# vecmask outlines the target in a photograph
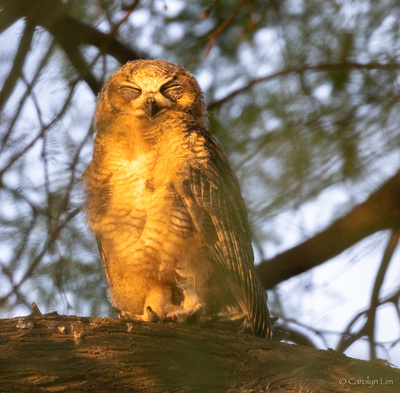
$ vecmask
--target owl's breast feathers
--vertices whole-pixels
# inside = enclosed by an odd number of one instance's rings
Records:
[[[201,135],[204,131],[200,129],[175,133],[176,125],[172,126],[168,122],[158,129],[159,139],[152,141],[151,145],[144,140],[145,131],[135,132],[131,130],[124,132],[120,129],[118,133],[98,134],[95,141],[93,160],[85,172],[84,179],[87,195],[87,209],[89,221],[94,232],[104,235],[108,227],[115,227],[117,221],[119,229],[128,229],[121,225],[125,220],[127,226],[131,226],[132,231],[137,233],[139,237],[146,221],[153,211],[163,209],[182,211],[170,216],[171,222],[181,227],[183,232],[194,226],[188,223],[187,209],[178,190],[183,190],[185,179],[189,178],[192,170],[198,168],[206,169],[211,154],[205,145],[205,138]],[[186,124],[181,124],[177,127],[183,130]]]

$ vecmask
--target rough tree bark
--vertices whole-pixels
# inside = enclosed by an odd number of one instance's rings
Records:
[[[110,392],[325,392],[398,392],[400,388],[400,371],[383,361],[368,362],[351,358],[331,350],[321,350],[270,341],[214,327],[203,327],[196,325],[181,325],[166,323],[134,323],[124,320],[69,316],[60,316],[56,313],[0,320],[0,392]]]

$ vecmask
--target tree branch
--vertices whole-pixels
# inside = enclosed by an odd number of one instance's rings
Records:
[[[367,328],[367,321],[354,333],[351,332],[352,329],[360,319],[366,317],[370,309],[368,308],[357,313],[350,322],[341,334],[341,337],[335,349],[340,352],[344,352],[348,348],[355,342],[362,337],[368,335]],[[400,291],[398,291],[382,300],[378,301],[377,307],[381,306],[388,303],[392,303],[396,310],[399,318],[400,318],[399,305],[400,295]],[[392,346],[396,345],[399,340],[392,340]]]
[[[397,392],[400,371],[383,361],[367,361],[350,358],[332,350],[321,350],[275,342],[212,327],[165,323],[135,323],[120,319],[90,318],[71,316],[60,316],[55,313],[42,315],[38,312],[27,317],[0,320],[0,383],[2,390],[11,392],[22,391],[137,392],[156,393],[169,391],[174,392],[316,392],[333,393],[344,390],[348,392],[369,392],[371,386],[353,385],[350,380],[365,380],[366,376],[377,381],[376,389],[384,388],[387,393]]]
[[[302,243],[280,254],[269,260],[264,261],[256,267],[257,273],[266,289],[271,288],[279,283],[313,268],[334,257],[363,239],[379,231],[389,229],[397,230],[400,226],[400,170],[380,188],[376,191],[364,202],[355,207],[352,211],[342,218],[336,221],[326,229]]]
[[[399,242],[400,235],[400,231],[397,230],[392,233],[390,237],[389,241],[384,253],[381,264],[378,271],[371,296],[370,307],[368,313],[368,317],[365,328],[366,329],[366,333],[369,339],[370,351],[370,359],[376,358],[375,332],[376,318],[376,312],[379,305],[379,295],[381,288],[383,284],[386,273],[394,252]]]
[[[302,74],[311,71],[338,71],[355,69],[362,70],[400,70],[400,64],[392,64],[370,63],[365,64],[353,62],[344,62],[340,63],[324,63],[313,65],[308,65],[292,67],[288,67],[284,69],[265,76],[252,79],[244,86],[235,90],[219,100],[212,102],[208,105],[208,110],[218,108],[227,101],[236,96],[248,90],[256,84],[272,80],[284,76],[292,74]]]
[[[26,25],[19,44],[14,60],[11,70],[2,87],[0,93],[0,109],[1,111],[9,97],[13,91],[16,84],[18,80],[22,74],[22,69],[26,58],[29,52],[35,30],[35,26],[28,21],[27,20]]]
[[[58,222],[57,225],[52,228],[49,231],[48,237],[41,250],[31,262],[29,266],[26,270],[23,275],[19,280],[8,293],[0,297],[0,307],[14,294],[16,293],[25,281],[31,277],[34,271],[40,263],[44,256],[57,240],[60,232],[68,223],[70,221],[80,212],[79,208],[69,212],[63,222]]]
[[[9,123],[6,131],[1,141],[0,146],[0,155],[2,151],[3,152],[15,125],[23,108],[27,98],[31,95],[32,89],[38,80],[50,57],[54,48],[54,41],[52,41],[39,64],[39,65],[29,85],[27,85],[27,88],[20,100],[19,104]]]
[[[96,94],[100,91],[101,85],[92,74],[80,51],[80,47],[85,44],[94,46],[102,53],[111,55],[123,64],[130,60],[144,58],[145,56],[119,42],[114,36],[115,33],[106,34],[87,24],[76,19],[68,14],[66,8],[61,0],[36,0],[33,2],[26,2],[26,0],[14,0],[5,3],[4,9],[0,15],[0,24],[3,18],[5,21],[7,15],[11,15],[14,21],[25,17],[30,23],[41,26],[47,30],[60,45],[70,60],[81,76],[88,84],[92,91]]]
[[[0,12],[0,34],[12,25],[21,18],[21,14],[23,14],[23,8],[27,5],[20,1],[19,4],[14,3],[10,5],[6,3],[13,3],[14,0],[0,0],[0,6],[4,7]]]
[[[236,7],[222,22],[213,32],[208,35],[207,39],[209,42],[205,55],[207,58],[211,50],[214,46],[217,40],[217,39],[222,33],[236,17],[245,4],[249,1],[247,0],[242,0]]]

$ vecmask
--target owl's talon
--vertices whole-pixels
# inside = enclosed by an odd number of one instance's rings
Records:
[[[197,308],[193,309],[187,309],[181,308],[171,311],[167,314],[165,316],[163,320],[166,322],[182,323],[189,322],[193,322],[193,320],[197,320],[198,314],[199,309],[200,311],[200,306],[197,310]]]
[[[150,306],[147,306],[146,311],[147,320],[150,322],[156,322],[160,319],[159,318],[156,312],[154,312]]]
[[[177,322],[178,318],[179,317],[175,314],[167,314],[163,316],[163,321],[166,322],[175,322],[173,323]]]

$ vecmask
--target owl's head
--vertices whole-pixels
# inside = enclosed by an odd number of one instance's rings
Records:
[[[96,123],[103,122],[108,123],[118,115],[128,115],[135,119],[139,119],[146,122],[164,122],[173,114],[196,121],[205,127],[206,121],[206,110],[202,92],[194,76],[183,67],[166,61],[158,60],[140,60],[127,63],[112,75],[107,82],[99,96],[96,113]]]

